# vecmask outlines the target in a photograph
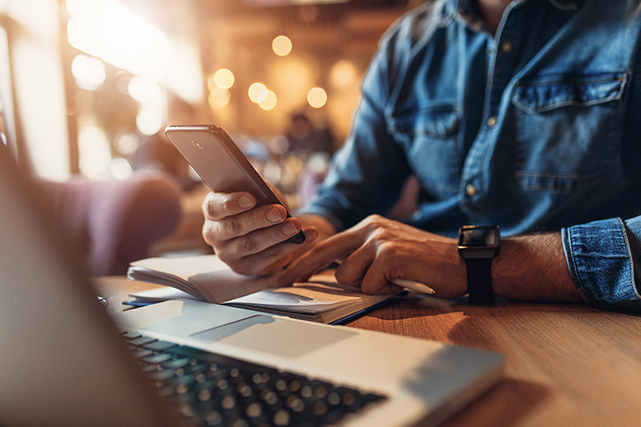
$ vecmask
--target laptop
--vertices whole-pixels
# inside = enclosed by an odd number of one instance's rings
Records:
[[[330,326],[194,301],[170,301],[109,316],[97,299],[84,268],[81,254],[66,241],[64,234],[32,195],[37,194],[19,174],[5,148],[0,144],[0,393],[0,426],[137,426],[213,425],[228,426],[401,426],[438,424],[495,384],[503,375],[504,360],[499,354],[423,340],[339,326]]]

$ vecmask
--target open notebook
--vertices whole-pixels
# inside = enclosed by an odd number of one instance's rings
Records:
[[[308,282],[298,283],[291,287],[276,287],[276,278],[272,276],[244,276],[236,273],[214,255],[173,258],[149,258],[131,263],[128,273],[130,279],[165,285],[166,287],[130,294],[133,303],[159,302],[171,299],[194,299],[206,302],[215,303],[324,323],[338,323],[382,304],[394,295],[368,295],[361,293],[358,288],[338,284],[330,272],[312,276]]]

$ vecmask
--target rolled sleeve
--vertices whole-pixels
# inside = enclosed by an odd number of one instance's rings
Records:
[[[638,245],[638,234],[641,230],[640,221],[636,219],[630,220],[632,230],[625,222],[618,218],[612,218],[569,227],[561,230],[563,244],[566,260],[573,280],[582,296],[589,304],[606,309],[632,309],[636,311],[641,311],[641,296],[637,290],[635,278],[635,260],[639,260]],[[633,245],[629,242],[633,239]]]

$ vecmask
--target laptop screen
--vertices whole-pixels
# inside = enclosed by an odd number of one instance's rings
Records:
[[[77,425],[162,425],[164,410],[156,401],[152,390],[143,377],[104,309],[99,304],[80,263],[83,257],[78,257],[52,219],[37,202],[37,192],[19,172],[12,155],[4,144],[0,144],[0,373],[0,426],[46,425],[50,426]]]

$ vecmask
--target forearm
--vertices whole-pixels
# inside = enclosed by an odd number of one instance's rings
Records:
[[[494,291],[497,296],[518,300],[537,301],[560,301],[579,302],[583,301],[569,273],[564,254],[560,233],[545,234],[504,238],[501,243],[501,252],[493,262],[493,283]]]
[[[500,297],[518,300],[531,301],[554,301],[579,302],[583,301],[570,275],[565,259],[560,233],[545,234],[504,238],[501,243],[501,252],[493,262],[492,270],[493,284],[495,294]],[[313,226],[319,230],[318,243],[337,232],[330,221],[319,215],[303,214],[298,217],[304,227]],[[446,245],[451,251],[451,255],[446,256],[454,262],[453,268],[443,265],[442,269],[452,272],[460,270],[461,274],[449,275],[450,279],[459,282],[465,282],[465,264],[456,252],[455,242],[452,238]],[[462,287],[466,288],[466,283],[462,283]]]

